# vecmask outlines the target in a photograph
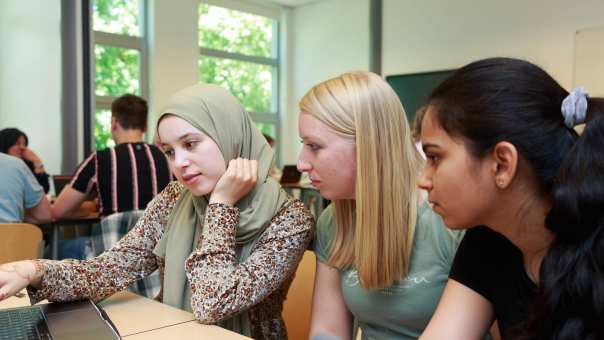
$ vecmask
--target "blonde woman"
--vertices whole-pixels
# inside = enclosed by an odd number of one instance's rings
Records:
[[[422,161],[413,142],[403,107],[395,93],[385,81],[376,74],[365,72],[345,74],[314,86],[300,101],[299,133],[304,145],[298,160],[298,170],[307,172],[314,186],[333,203],[319,218],[314,248],[318,259],[313,299],[310,338],[349,339],[353,336],[353,319],[357,321],[365,339],[415,339],[420,335],[430,319],[442,293],[461,234],[447,230],[438,216],[434,214],[426,202],[419,202],[416,181]]]

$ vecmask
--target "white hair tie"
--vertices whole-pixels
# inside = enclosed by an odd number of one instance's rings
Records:
[[[588,94],[585,88],[580,86],[573,89],[565,99],[563,100],[561,108],[562,115],[564,116],[565,124],[567,127],[572,129],[576,125],[581,124],[586,121],[587,109],[587,102]]]

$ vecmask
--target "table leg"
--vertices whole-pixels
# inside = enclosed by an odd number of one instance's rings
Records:
[[[56,260],[58,260],[59,257],[58,252],[59,243],[60,225],[58,224],[53,224],[51,225],[52,229],[52,233],[51,242],[50,248],[51,246],[51,259]]]

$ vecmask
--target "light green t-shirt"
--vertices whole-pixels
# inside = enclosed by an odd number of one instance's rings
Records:
[[[436,308],[448,278],[449,271],[457,248],[464,232],[452,231],[446,228],[441,218],[432,211],[428,204],[424,203],[419,208],[409,272],[403,280],[387,288],[367,291],[360,286],[356,269],[352,268],[340,270],[341,286],[346,305],[362,330],[364,340],[391,339],[415,339],[419,337],[427,325]],[[329,206],[321,215],[317,224],[317,236],[314,247],[316,255],[320,261],[326,263],[330,252],[330,246],[335,234],[334,206]]]

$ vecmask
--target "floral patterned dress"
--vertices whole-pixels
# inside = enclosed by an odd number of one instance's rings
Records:
[[[213,324],[245,310],[249,310],[252,337],[256,339],[287,339],[286,331],[281,315],[282,305],[298,264],[312,238],[315,221],[308,209],[298,200],[289,198],[274,217],[253,248],[250,256],[242,263],[237,262],[235,244],[235,230],[239,220],[239,209],[221,204],[210,204],[206,211],[203,241],[191,254],[183,265],[192,291],[191,307],[196,318],[202,323]],[[75,260],[52,261],[43,259],[44,274],[39,291],[29,287],[29,293],[33,303],[45,299],[52,301],[67,301],[84,298],[98,301],[126,288],[137,280],[150,274],[158,268],[163,280],[164,261],[152,252],[164,233],[168,216],[184,188],[179,182],[173,182],[150,202],[144,214],[130,232],[111,249],[93,259],[81,261]],[[162,301],[162,292],[156,299]]]

